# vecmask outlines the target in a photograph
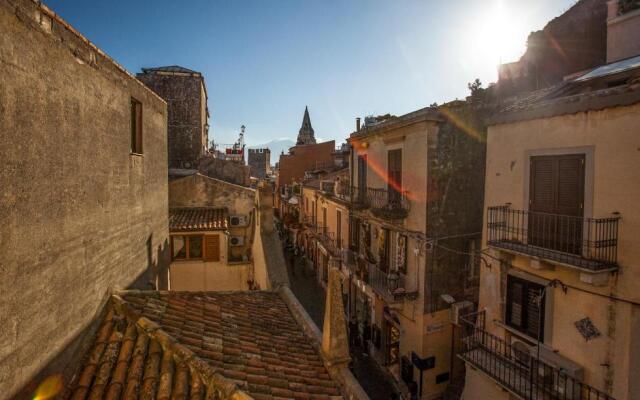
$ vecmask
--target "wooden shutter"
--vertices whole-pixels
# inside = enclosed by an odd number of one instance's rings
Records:
[[[544,315],[545,311],[544,302],[544,298],[539,305],[537,300],[544,290],[543,286],[533,282],[509,276],[507,287],[507,307],[506,320],[507,324],[528,335],[533,338],[537,338],[539,333],[543,337],[544,327]]]
[[[390,188],[392,188],[397,191],[401,191],[402,183],[402,150],[398,149],[388,151],[388,176],[389,180],[388,184]]]
[[[531,157],[530,196],[529,207],[534,213],[529,216],[529,244],[570,253],[580,254],[582,243],[582,224],[584,193],[584,168],[585,158],[583,154],[547,156]]]
[[[205,249],[204,256],[205,261],[212,261],[216,262],[220,261],[220,235],[205,235],[204,240],[205,244],[204,245]]]
[[[544,156],[531,157],[530,196],[530,211],[543,212],[554,214],[576,216],[582,216],[584,196],[584,164],[585,158],[583,154],[574,155]]]
[[[358,156],[358,181],[359,193],[363,193],[367,186],[367,155]]]

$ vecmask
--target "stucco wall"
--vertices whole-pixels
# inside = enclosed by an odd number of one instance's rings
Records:
[[[2,0],[0,4],[0,132],[0,272],[0,393],[7,397],[22,386],[88,326],[112,287],[126,288],[138,280],[139,288],[155,287],[158,266],[166,269],[167,207],[166,105],[161,99],[34,2],[26,0]],[[131,96],[141,102],[143,109],[143,155],[130,155],[130,108]]]
[[[528,157],[532,154],[587,153],[584,216],[598,218],[610,216],[613,211],[621,212],[618,236],[618,274],[610,276],[605,286],[599,287],[581,283],[577,270],[557,265],[554,270],[537,270],[532,268],[529,258],[516,256],[510,263],[519,269],[548,280],[557,279],[571,286],[565,294],[559,287],[548,289],[549,297],[547,307],[549,318],[545,336],[545,344],[585,368],[585,381],[602,390],[609,390],[617,400],[637,399],[640,394],[630,395],[630,365],[637,362],[629,357],[637,353],[640,345],[637,336],[629,333],[629,323],[637,318],[640,298],[638,287],[640,280],[640,212],[636,206],[640,195],[640,184],[637,173],[640,169],[640,157],[637,127],[640,105],[630,106],[489,127],[488,142],[485,205],[490,206],[512,203],[512,209],[528,209]],[[504,306],[504,275],[498,263],[491,261],[492,268],[481,268],[480,307],[488,309],[487,321],[503,320]],[[574,326],[575,322],[589,316],[602,336],[586,342]],[[487,328],[502,336],[505,330],[490,322]],[[609,294],[624,300],[619,302],[608,299]]]
[[[620,16],[611,17],[607,22],[607,63],[609,63],[635,56],[640,55],[640,40],[634,40],[630,38],[640,38],[640,10],[634,10]]]
[[[280,155],[278,169],[277,186],[280,187],[291,183],[295,180],[300,181],[304,176],[305,171],[316,169],[317,163],[324,164],[329,164],[333,163],[332,153],[335,151],[335,141],[328,141],[323,143],[295,146],[290,149],[290,154]]]

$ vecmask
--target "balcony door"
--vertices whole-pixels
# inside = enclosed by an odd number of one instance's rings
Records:
[[[358,179],[357,200],[363,202],[366,191],[367,185],[367,155],[358,156]]]
[[[402,150],[397,149],[388,151],[388,178],[387,187],[389,199],[388,200],[390,205],[400,205],[402,186]]]
[[[582,248],[585,165],[585,154],[573,154],[572,155],[542,156],[531,157],[528,229],[529,244],[552,250],[579,255],[581,254]]]

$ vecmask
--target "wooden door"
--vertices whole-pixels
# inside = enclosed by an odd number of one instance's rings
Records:
[[[402,151],[399,149],[388,151],[388,178],[387,187],[389,199],[388,200],[390,205],[398,205],[400,204],[402,188]]]

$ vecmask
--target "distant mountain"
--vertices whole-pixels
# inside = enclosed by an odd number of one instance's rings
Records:
[[[275,139],[263,144],[253,145],[246,147],[249,148],[269,148],[271,152],[271,159],[270,161],[273,166],[277,162],[282,151],[287,155],[289,148],[295,146],[295,141],[287,138],[282,138],[280,139]]]

